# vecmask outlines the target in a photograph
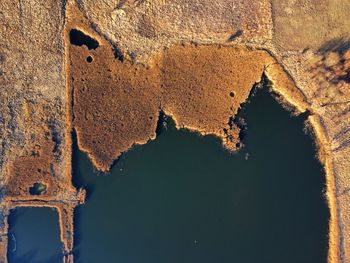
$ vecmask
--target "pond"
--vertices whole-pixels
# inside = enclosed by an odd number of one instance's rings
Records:
[[[75,213],[75,262],[90,263],[106,262],[135,263],[257,263],[327,263],[328,224],[329,213],[324,195],[325,183],[324,171],[316,157],[316,150],[311,137],[303,131],[306,116],[293,117],[277,103],[266,88],[257,91],[244,106],[239,115],[247,124],[243,139],[244,146],[238,153],[231,153],[223,148],[219,140],[212,136],[202,136],[184,129],[176,130],[169,118],[167,128],[162,130],[156,139],[142,146],[137,146],[121,156],[108,174],[96,173],[86,155],[74,147],[73,169],[75,186],[87,188],[88,196],[86,204],[78,207]]]
[[[63,257],[63,248],[60,239],[60,233],[58,215],[57,210],[49,208],[27,207],[29,208],[17,208],[11,211],[9,218],[8,247],[8,259],[9,263],[62,263]]]

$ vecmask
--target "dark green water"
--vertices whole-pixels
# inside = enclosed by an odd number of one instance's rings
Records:
[[[328,222],[329,214],[323,194],[325,181],[321,165],[315,158],[315,149],[311,138],[303,132],[305,117],[293,117],[278,105],[267,91],[260,89],[239,114],[247,123],[247,129],[244,135],[245,148],[234,155],[223,149],[218,139],[210,136],[202,137],[184,130],[176,130],[171,126],[154,140],[145,145],[135,147],[120,158],[109,174],[96,174],[86,155],[74,149],[74,185],[85,187],[88,191],[88,202],[76,210],[75,221],[75,261],[85,263],[112,262],[125,263],[303,263],[326,263]],[[244,160],[248,152],[249,158]]]
[[[62,251],[62,245],[60,238],[58,215],[57,211],[50,208],[17,208],[12,210],[9,218],[8,251],[8,257],[9,263],[62,263],[63,256]]]

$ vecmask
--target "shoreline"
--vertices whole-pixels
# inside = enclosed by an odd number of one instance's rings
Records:
[[[235,127],[230,121],[236,114],[241,105],[249,98],[249,91],[264,73],[271,82],[271,90],[278,94],[278,103],[296,114],[307,112],[308,116],[306,127],[310,127],[317,148],[318,158],[323,166],[326,179],[326,196],[330,213],[328,263],[345,263],[350,252],[350,232],[346,226],[349,220],[342,212],[350,209],[346,202],[341,200],[341,193],[347,189],[346,180],[346,157],[342,160],[343,170],[337,171],[336,156],[345,157],[346,152],[337,153],[334,144],[341,146],[344,142],[328,134],[328,130],[335,134],[338,127],[327,121],[341,109],[332,109],[328,111],[323,106],[343,96],[336,93],[329,95],[326,89],[325,96],[318,88],[325,83],[313,83],[308,59],[316,54],[306,51],[301,54],[278,50],[272,41],[275,29],[270,20],[264,24],[269,35],[266,40],[263,33],[250,42],[248,35],[242,40],[220,43],[221,35],[201,42],[173,40],[166,43],[166,48],[149,48],[154,54],[143,53],[148,59],[148,64],[135,62],[132,56],[126,57],[122,63],[116,56],[116,48],[113,41],[103,34],[103,28],[98,28],[83,10],[70,0],[66,5],[62,7],[64,15],[60,36],[63,43],[62,65],[58,70],[63,83],[62,109],[54,104],[49,110],[60,114],[50,116],[46,106],[53,104],[54,98],[37,97],[33,91],[34,102],[42,101],[43,109],[26,104],[24,120],[19,129],[41,136],[49,129],[52,138],[38,143],[41,148],[37,153],[51,158],[34,158],[30,154],[36,146],[31,142],[27,142],[25,154],[13,146],[13,160],[8,162],[3,174],[4,187],[10,189],[0,203],[5,222],[0,230],[2,238],[0,242],[0,261],[7,262],[7,217],[10,210],[18,206],[52,207],[58,210],[62,243],[65,248],[65,262],[73,263],[72,253],[74,233],[73,216],[75,206],[84,203],[86,191],[72,187],[72,131],[76,131],[78,148],[87,153],[97,169],[107,172],[111,165],[121,154],[137,144],[144,144],[156,138],[156,125],[160,110],[172,117],[178,128],[185,128],[203,135],[210,134],[217,136],[223,142],[223,146],[232,150],[239,141],[239,127]],[[106,97],[98,86],[108,86],[111,93],[118,89],[114,97],[128,102],[119,108],[115,104],[114,117],[106,116],[107,109],[102,107],[98,113],[94,104],[88,101],[92,98],[97,102]],[[76,29],[97,41],[100,45],[97,49],[90,50],[84,46],[73,46],[70,42],[70,29]],[[114,134],[121,115],[132,116],[134,121],[124,124],[126,127],[120,130],[120,140],[103,140],[102,134],[111,122],[116,124],[114,129],[106,133]],[[49,186],[48,192],[41,196],[30,196],[27,189],[33,180],[43,182]],[[62,121],[64,127],[60,130],[56,127],[37,128],[39,121],[48,122],[51,116]],[[234,70],[233,78],[212,79],[211,72],[215,70],[229,74],[228,68]],[[62,147],[63,157],[58,160],[50,152],[58,146]],[[78,94],[87,84],[101,92],[97,95],[95,92]],[[38,171],[34,176],[25,169],[32,166],[39,169],[50,171],[45,174]],[[40,118],[33,120],[31,110],[44,116],[44,121]],[[55,133],[60,133],[63,139],[60,145],[56,143]],[[89,56],[98,66],[83,64]],[[90,128],[95,119],[101,121],[101,127]],[[53,161],[55,165],[55,177],[51,177],[50,170]],[[346,124],[346,112],[343,116],[335,121]],[[202,63],[210,65],[197,70],[195,66]],[[143,44],[134,39],[129,41],[135,46]],[[101,71],[95,79],[92,73],[97,69]],[[208,105],[216,105],[216,111],[208,109]],[[143,131],[136,129],[130,132],[134,126],[141,128],[147,126]],[[90,109],[91,116],[85,114],[84,109]],[[189,67],[182,71],[182,66],[187,63]],[[127,111],[118,116],[121,108]],[[171,93],[178,86],[185,87]],[[194,89],[195,83],[200,83],[199,88]],[[190,110],[182,105],[192,105]],[[212,117],[208,122],[204,119],[208,116]],[[140,92],[139,86],[146,86]],[[118,15],[122,14],[122,10],[117,10]],[[89,144],[96,139],[97,144]],[[23,162],[22,153],[27,158]],[[122,89],[129,85],[131,89]],[[199,77],[193,81],[193,76]],[[147,124],[142,123],[146,118]],[[298,61],[305,59],[305,63]],[[322,94],[318,98],[315,94]],[[270,14],[273,21],[272,10]]]

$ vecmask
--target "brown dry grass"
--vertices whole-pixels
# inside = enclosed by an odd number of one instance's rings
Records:
[[[255,83],[260,81],[265,66],[271,59],[265,51],[250,50],[244,47],[179,45],[171,47],[162,54],[156,57],[146,66],[133,63],[127,59],[122,62],[114,58],[111,45],[102,42],[96,50],[89,50],[85,47],[70,46],[71,57],[70,72],[72,81],[73,97],[73,124],[77,132],[79,147],[88,153],[94,164],[99,170],[107,171],[115,159],[135,144],[142,144],[155,137],[155,132],[160,109],[174,118],[177,127],[184,127],[205,134],[214,134],[220,137],[227,148],[234,151],[238,142],[239,129],[232,121],[240,105],[247,99],[251,89]],[[92,58],[92,62],[87,61],[88,56]]]

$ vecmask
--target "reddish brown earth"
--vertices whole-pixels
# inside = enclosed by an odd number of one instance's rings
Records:
[[[149,59],[146,65],[133,61],[132,57],[125,56],[122,61],[114,56],[113,48],[108,41],[98,35],[84,24],[85,18],[79,15],[79,11],[74,11],[68,30],[77,29],[99,42],[99,47],[90,50],[86,45],[79,46],[75,45],[69,45],[70,61],[70,73],[72,101],[73,126],[76,129],[79,147],[88,153],[95,166],[102,171],[107,171],[116,159],[135,144],[142,144],[155,137],[159,112],[163,111],[174,119],[178,128],[184,127],[203,134],[215,134],[221,138],[225,147],[231,150],[235,150],[239,141],[239,129],[233,121],[234,116],[242,103],[247,99],[254,84],[260,82],[265,67],[269,64],[273,64],[273,60],[267,52],[241,46],[219,45],[204,45],[184,44],[171,46],[161,53]]]
[[[251,2],[243,0],[197,1],[187,2],[183,0],[165,1],[122,1],[118,4],[111,0],[82,1],[36,1],[32,2],[4,0],[0,4],[0,85],[2,92],[0,96],[0,183],[4,194],[0,206],[4,221],[0,230],[0,262],[6,262],[7,244],[7,216],[12,208],[20,206],[44,206],[58,209],[61,228],[61,237],[65,251],[64,262],[73,262],[73,208],[84,201],[84,191],[79,191],[71,185],[71,134],[73,127],[77,132],[79,147],[87,153],[97,168],[106,172],[117,158],[135,144],[142,144],[154,138],[159,112],[163,111],[174,119],[178,128],[186,128],[202,134],[213,134],[220,137],[225,147],[234,151],[239,145],[239,127],[232,121],[240,106],[248,97],[253,86],[260,81],[263,74],[270,80],[271,89],[278,94],[283,105],[298,113],[308,111],[310,115],[308,121],[314,132],[320,158],[325,168],[327,183],[327,198],[330,210],[329,263],[347,262],[350,257],[350,183],[349,176],[350,162],[349,117],[350,109],[349,50],[347,1],[328,0],[321,4],[309,0],[286,1],[268,0]],[[89,50],[85,45],[77,46],[69,44],[70,29],[77,29],[99,42],[99,47]],[[40,195],[30,196],[29,189],[36,182],[44,183],[48,188]]]
[[[187,45],[173,46],[151,61],[149,65],[133,64],[126,59],[122,62],[114,58],[111,46],[104,44],[94,50],[89,50],[85,47],[71,46],[71,74],[73,94],[73,124],[77,132],[79,147],[88,153],[97,168],[103,171],[107,171],[113,162],[133,145],[145,143],[156,136],[155,132],[159,114],[161,110],[174,119],[178,127],[184,127],[205,134],[214,134],[222,138],[224,146],[234,151],[239,140],[238,135],[239,129],[232,121],[239,107],[247,98],[253,85],[260,81],[265,66],[270,59],[266,52],[237,47],[221,46],[199,46]],[[86,61],[89,56],[93,58],[92,62]]]

